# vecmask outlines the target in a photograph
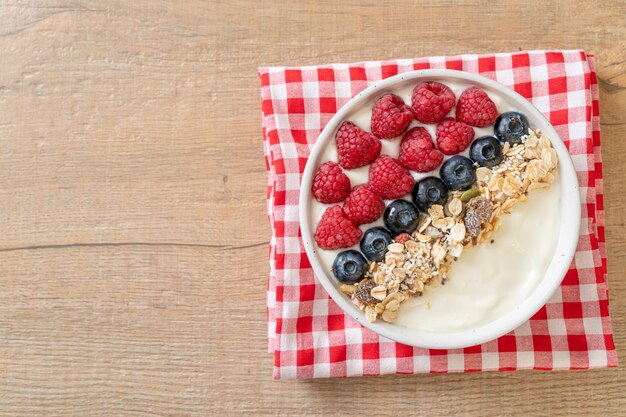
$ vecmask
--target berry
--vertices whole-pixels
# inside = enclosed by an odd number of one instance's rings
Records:
[[[410,235],[407,233],[401,233],[394,238],[394,241],[397,243],[401,243],[403,244],[410,240]]]
[[[389,139],[397,136],[403,133],[408,127],[413,119],[413,115],[410,109],[399,96],[392,94],[386,94],[377,100],[372,109],[371,122],[371,127],[372,133],[381,138]]]
[[[508,112],[500,114],[495,123],[494,132],[496,137],[502,142],[508,142],[512,145],[521,143],[521,138],[528,134],[529,122],[526,116],[518,112]]]
[[[475,168],[472,161],[464,156],[456,155],[445,161],[440,170],[440,176],[441,178],[451,190],[461,190],[469,188],[476,180]]]
[[[403,137],[400,146],[400,151],[399,160],[402,165],[407,168],[419,172],[428,172],[438,167],[441,163],[443,159],[443,154],[435,148],[430,135],[424,127],[414,127],[407,132]]]
[[[363,184],[355,187],[348,196],[343,206],[343,209],[345,217],[357,225],[370,223],[378,219],[382,214],[385,208],[384,201],[370,189],[367,185]]]
[[[440,178],[434,177],[426,177],[418,182],[414,187],[412,193],[413,202],[420,211],[425,212],[434,204],[443,205],[446,203],[448,196],[448,188],[444,182]]]
[[[501,144],[495,137],[489,136],[485,136],[475,140],[471,145],[470,150],[470,159],[477,163],[481,166],[490,168],[500,163],[503,159]]]
[[[493,125],[498,116],[498,112],[495,103],[489,97],[485,91],[477,87],[470,87],[461,93],[456,108],[456,120],[467,124],[471,126],[482,127]]]
[[[377,158],[380,153],[382,144],[378,138],[374,135],[364,131],[352,123],[347,121],[342,123],[336,134],[336,143],[338,155],[339,165],[345,169],[351,169],[361,167],[369,164]]]
[[[324,204],[328,204],[341,202],[347,197],[351,187],[350,180],[337,164],[333,162],[326,162],[320,166],[313,179],[312,192],[316,200]]]
[[[320,248],[325,249],[336,249],[349,247],[357,243],[361,237],[362,233],[360,229],[349,220],[345,216],[342,209],[338,204],[329,208],[323,213],[316,230],[314,238]]]
[[[393,239],[388,230],[382,227],[375,227],[365,231],[360,242],[360,247],[361,251],[369,261],[377,262],[383,260],[386,253],[388,245],[392,243]]]
[[[367,262],[361,253],[355,250],[347,250],[339,253],[333,262],[332,269],[333,273],[337,279],[341,282],[349,284],[353,284],[361,280],[361,279],[365,274],[367,270]]]
[[[369,184],[371,189],[379,196],[384,199],[393,199],[400,198],[410,192],[415,182],[409,171],[400,165],[398,161],[387,155],[381,155],[371,166],[369,172]]]
[[[445,118],[437,127],[436,132],[438,148],[446,155],[453,155],[464,151],[474,138],[474,131],[471,127],[464,123],[455,121],[451,118]]]
[[[437,123],[443,119],[455,105],[456,97],[450,88],[443,84],[438,82],[424,82],[415,87],[412,94],[412,109],[415,119],[423,123]]]
[[[397,235],[403,233],[412,233],[417,227],[419,219],[419,214],[418,210],[411,202],[404,200],[395,200],[387,207],[383,216],[384,222],[386,227],[392,234]]]

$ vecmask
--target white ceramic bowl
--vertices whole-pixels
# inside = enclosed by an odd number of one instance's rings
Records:
[[[419,347],[445,349],[461,348],[487,342],[512,331],[530,318],[544,305],[559,286],[573,258],[577,245],[580,222],[580,202],[577,176],[567,149],[550,123],[529,101],[510,89],[492,80],[473,74],[459,71],[434,69],[415,71],[394,76],[370,86],[353,98],[335,114],[322,131],[312,151],[305,167],[300,194],[300,220],[303,242],[308,256],[317,278],[336,303],[349,315],[362,325],[383,336],[401,343]],[[339,284],[330,271],[325,269],[317,254],[318,248],[313,238],[315,220],[312,216],[312,202],[311,185],[316,168],[325,161],[321,159],[327,145],[333,141],[335,133],[341,123],[351,114],[367,105],[382,94],[410,85],[415,85],[421,81],[457,82],[481,87],[490,94],[502,97],[529,118],[531,127],[538,128],[550,138],[559,158],[559,174],[561,179],[560,214],[560,226],[554,255],[542,280],[530,296],[512,311],[484,325],[467,330],[439,333],[411,329],[395,324],[378,321],[372,324],[366,320],[364,313],[349,300],[339,289]]]

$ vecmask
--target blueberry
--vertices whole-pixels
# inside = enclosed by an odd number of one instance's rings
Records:
[[[360,249],[368,260],[377,262],[383,260],[386,252],[387,252],[387,246],[393,242],[393,239],[388,230],[382,227],[375,227],[367,230],[364,234],[360,242]]]
[[[446,203],[448,196],[448,188],[444,182],[439,178],[430,176],[432,177],[427,177],[417,182],[412,191],[413,202],[421,212],[425,212],[434,204],[444,205]]]
[[[412,233],[417,228],[419,217],[418,209],[411,202],[404,200],[395,200],[387,206],[383,216],[384,222],[386,227],[393,235],[397,235],[401,233]]]
[[[503,156],[500,142],[495,137],[489,136],[485,136],[475,140],[470,147],[470,158],[481,166],[490,168],[498,164],[503,160]]]
[[[451,190],[461,190],[469,188],[476,180],[475,168],[472,161],[464,156],[456,155],[445,161],[440,170],[440,176],[441,178]]]
[[[349,284],[353,284],[361,280],[361,279],[365,274],[367,270],[367,262],[361,253],[355,250],[347,250],[339,253],[333,262],[332,271],[336,278],[341,282]]]
[[[521,137],[528,134],[529,122],[526,116],[518,112],[507,112],[499,115],[495,123],[494,132],[496,137],[502,142],[508,142],[512,145],[521,143]]]

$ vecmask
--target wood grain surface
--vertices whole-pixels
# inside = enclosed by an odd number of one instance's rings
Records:
[[[0,416],[109,416],[296,415],[353,414],[383,416],[424,415],[561,415],[565,416],[626,415],[626,369],[579,372],[525,372],[403,376],[288,382],[271,381],[272,358],[266,351],[265,294],[269,232],[265,211],[266,180],[260,125],[258,65],[294,65],[448,54],[551,48],[583,48],[596,54],[600,81],[611,311],[620,361],[626,363],[626,139],[626,1],[433,1],[424,3],[371,1],[175,1],[1,0],[0,5]]]

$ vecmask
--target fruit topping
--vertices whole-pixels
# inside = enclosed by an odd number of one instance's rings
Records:
[[[402,134],[408,127],[413,119],[413,115],[411,110],[400,97],[394,94],[386,94],[377,100],[372,109],[371,120],[371,132],[380,138],[390,139]]]
[[[498,116],[498,112],[495,104],[483,90],[477,87],[471,87],[461,92],[456,109],[456,120],[467,124],[471,126],[482,127],[493,125]]]
[[[378,219],[382,214],[385,208],[384,201],[370,189],[370,187],[365,184],[354,187],[354,188],[349,194],[343,206],[344,216],[357,225],[370,223]]]
[[[475,168],[471,160],[461,155],[456,155],[445,161],[440,170],[440,176],[441,178],[451,190],[463,190],[468,188],[475,182],[476,178]]]
[[[394,238],[394,242],[403,244],[410,240],[411,236],[407,233],[401,233]]]
[[[382,227],[376,227],[366,230],[360,242],[360,248],[362,252],[368,260],[377,262],[383,260],[389,244],[393,243],[393,239],[388,230]]]
[[[438,82],[424,82],[415,87],[412,94],[412,102],[411,107],[416,120],[423,123],[437,123],[443,119],[454,107],[456,99],[455,95],[450,88],[443,84]]]
[[[347,197],[351,187],[350,181],[348,177],[336,163],[332,162],[326,162],[320,166],[313,179],[312,192],[316,200],[324,204],[328,204],[341,202]]]
[[[348,219],[345,216],[341,207],[336,205],[329,208],[323,213],[316,230],[314,238],[320,248],[325,249],[336,249],[349,247],[354,245],[360,240],[362,233],[360,229]]]
[[[489,136],[485,136],[475,140],[470,147],[470,158],[481,166],[490,168],[502,162],[503,158],[502,148],[500,142],[495,137]]]
[[[430,207],[435,204],[444,206],[448,198],[448,188],[444,182],[440,178],[434,177],[427,177],[417,182],[412,191],[412,196],[413,202],[418,209],[423,212],[427,212]]]
[[[403,137],[400,146],[400,151],[399,160],[402,165],[408,169],[420,172],[428,172],[437,168],[441,163],[443,159],[443,155],[440,151],[436,149],[430,135],[426,129],[420,126],[410,129]]]
[[[371,166],[369,172],[369,184],[371,189],[379,196],[384,199],[394,199],[402,197],[410,192],[415,182],[411,174],[394,159],[387,155],[381,155]]]
[[[521,137],[529,134],[529,122],[525,115],[518,112],[507,112],[499,115],[496,121],[494,129],[495,136],[502,142],[509,142],[510,146],[521,143]]]
[[[333,262],[332,269],[333,273],[337,279],[341,282],[349,284],[353,284],[359,281],[365,274],[367,270],[367,262],[361,253],[355,250],[347,250],[339,253]]]
[[[462,122],[458,122],[451,118],[446,118],[436,127],[437,145],[440,151],[447,155],[453,155],[465,150],[474,138],[474,130],[468,125]]]
[[[364,131],[352,123],[347,121],[342,123],[336,134],[336,144],[337,148],[339,165],[345,169],[351,169],[361,167],[369,164],[377,158],[380,153],[382,145],[379,139],[373,134]]]
[[[403,233],[412,233],[417,227],[419,219],[419,213],[417,208],[411,202],[404,200],[395,200],[386,208],[383,217],[386,228],[394,235],[397,235]]]

